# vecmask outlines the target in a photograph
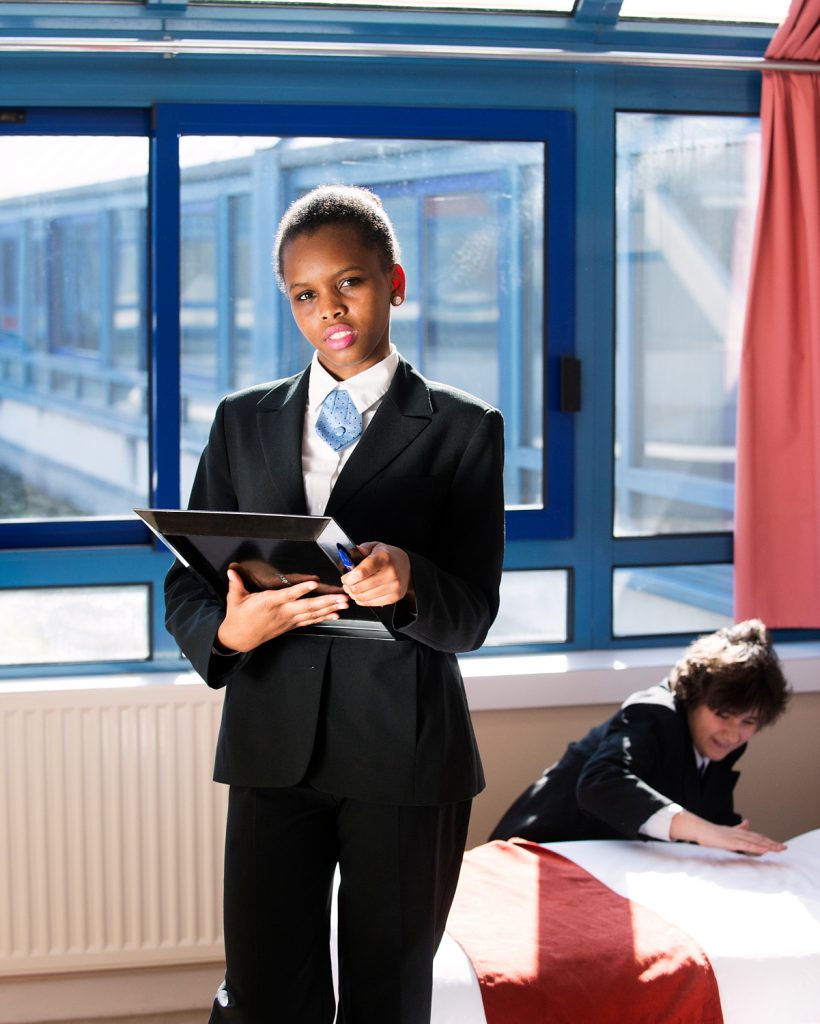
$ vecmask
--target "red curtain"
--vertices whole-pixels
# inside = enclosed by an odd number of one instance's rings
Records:
[[[735,618],[758,617],[772,627],[820,627],[820,74],[812,72],[763,71],[761,107],[762,178],[742,351],[739,393],[735,544]],[[767,49],[766,58],[820,62],[820,0],[793,0],[788,15]]]

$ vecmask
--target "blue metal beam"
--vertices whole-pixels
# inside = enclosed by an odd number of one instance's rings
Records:
[[[618,20],[623,0],[578,0],[574,14],[575,21],[579,24],[588,23],[596,25],[614,25]]]
[[[777,26],[683,22],[619,21],[620,0],[580,0],[575,16],[471,12],[416,11],[396,8],[354,9],[341,6],[318,9],[233,4],[185,6],[183,0],[157,0],[145,4],[0,2],[0,43],[3,37],[80,37],[146,39],[231,39],[338,42],[340,55],[354,43],[387,43],[527,47],[594,52],[614,50],[761,56]]]

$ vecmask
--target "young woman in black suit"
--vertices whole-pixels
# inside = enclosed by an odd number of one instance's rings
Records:
[[[427,1024],[430,1014],[433,960],[457,881],[472,797],[483,788],[483,776],[455,652],[479,648],[496,614],[503,552],[503,426],[499,411],[460,391],[424,380],[390,345],[390,311],[405,300],[405,278],[393,229],[379,199],[364,189],[332,186],[314,190],[288,209],[277,234],[273,263],[299,329],[316,351],[303,373],[228,396],[220,405],[191,491],[191,509],[333,516],[358,546],[361,559],[329,593],[309,579],[280,590],[248,593],[238,572],[230,569],[227,603],[218,600],[179,564],[170,571],[166,584],[167,626],[208,685],[226,688],[214,777],[230,788],[225,867],[226,978],[210,1020],[248,1024],[331,1024],[335,1015],[328,936],[332,881],[339,865],[339,1024]],[[351,603],[381,609],[396,641],[307,634],[299,628],[333,620]],[[343,415],[323,426],[325,398]]]
[[[733,808],[733,792],[738,776],[734,766],[754,734],[783,714],[789,692],[767,630],[759,620],[748,620],[697,639],[662,684],[630,696],[615,715],[569,746],[565,754],[512,804],[490,836],[490,840],[517,836],[539,842],[594,839],[638,839],[680,840],[752,854],[784,850],[785,845],[753,831]]]

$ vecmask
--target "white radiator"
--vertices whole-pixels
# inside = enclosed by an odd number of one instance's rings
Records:
[[[222,859],[227,788],[211,782],[212,762],[223,694],[198,685],[143,685],[118,688],[29,693],[0,693],[0,976],[106,968],[195,963],[220,960],[222,953],[221,900]]]

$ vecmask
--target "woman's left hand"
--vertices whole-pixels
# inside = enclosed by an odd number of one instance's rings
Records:
[[[403,549],[378,542],[366,542],[358,545],[358,549],[366,556],[353,569],[341,577],[341,583],[344,590],[355,603],[362,606],[384,606],[394,604],[405,598],[415,603],[412,581],[412,571],[409,557]]]

